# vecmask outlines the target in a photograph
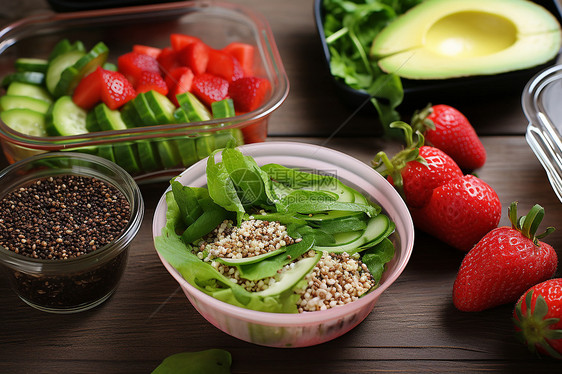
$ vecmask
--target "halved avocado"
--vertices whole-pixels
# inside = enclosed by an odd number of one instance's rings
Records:
[[[391,23],[377,35],[372,45],[371,56],[376,59],[382,70],[409,79],[442,79],[478,75],[489,75],[530,68],[544,63],[554,58],[560,49],[562,39],[560,25],[554,16],[544,8],[532,2],[523,0],[428,0],[412,8]]]

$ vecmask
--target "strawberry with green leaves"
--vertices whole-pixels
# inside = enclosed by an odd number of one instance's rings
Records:
[[[482,167],[486,160],[486,152],[483,145],[469,121],[459,110],[447,105],[430,105],[422,110],[415,112],[412,121],[412,126],[414,130],[422,132],[426,139],[427,144],[440,149],[454,159],[461,169],[468,170],[473,170]]]
[[[424,145],[424,136],[418,133],[417,142],[413,142],[412,129],[407,123],[397,121],[392,123],[389,127],[402,129],[405,133],[406,147],[391,159],[383,152],[379,152],[372,162],[373,166],[381,175],[386,176],[389,182],[398,190],[409,207],[420,208],[426,205],[434,189],[454,178],[462,176],[462,172],[455,162],[444,152],[436,148]]]
[[[521,296],[516,305],[513,314],[513,319],[517,338],[527,345],[530,351],[539,353],[559,359],[562,359],[562,278],[555,278],[538,284],[532,287]]]
[[[544,216],[544,209],[539,205],[535,205],[526,216],[517,218],[517,203],[513,202],[510,207],[508,213],[511,223],[511,227],[499,227],[486,234],[468,253],[463,260],[453,286],[453,301],[456,308],[462,311],[480,311],[517,300],[522,293],[533,285],[551,278],[556,270],[558,261],[557,254],[551,246],[539,240],[555,229],[549,227],[543,234],[535,235],[538,227]]]

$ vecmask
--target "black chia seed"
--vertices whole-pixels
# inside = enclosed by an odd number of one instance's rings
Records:
[[[128,223],[131,212],[129,204],[125,196],[113,186],[95,178],[70,175],[63,175],[39,179],[7,194],[0,202],[0,245],[16,253],[36,259],[62,260],[77,257],[94,251],[109,243],[119,236]]]
[[[91,253],[111,242],[119,236],[127,225],[131,216],[131,208],[127,199],[118,189],[96,178],[70,175],[62,175],[38,179],[7,194],[0,202],[0,245],[20,255],[36,259],[63,261]],[[54,310],[62,310],[82,307],[93,304],[111,294],[114,290],[125,268],[128,250],[125,248],[107,261],[97,262],[90,268],[72,273],[50,274],[29,273],[5,268],[8,278],[21,298],[29,303]]]

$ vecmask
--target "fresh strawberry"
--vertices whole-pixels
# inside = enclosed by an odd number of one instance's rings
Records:
[[[100,68],[97,68],[102,79],[101,92],[101,99],[110,109],[114,110],[119,108],[137,95],[130,82],[121,73]]]
[[[178,57],[178,53],[170,47],[164,47],[161,51],[157,58],[158,65],[161,72],[164,77],[168,75],[171,71],[177,67],[181,66],[181,64]]]
[[[267,97],[271,89],[271,84],[266,78],[252,77],[243,77],[234,81],[230,84],[229,93],[230,96],[233,100],[236,110],[240,112],[247,112],[255,110],[261,106]]]
[[[141,75],[139,80],[135,88],[137,93],[146,92],[154,90],[164,95],[168,95],[168,87],[165,81],[162,76],[159,72],[145,71]]]
[[[196,41],[192,43],[185,46],[184,48],[177,52],[178,54],[178,58],[181,64],[188,67],[197,75],[201,74],[206,72],[209,59],[209,52],[210,48],[204,43],[200,41]]]
[[[242,67],[237,59],[230,55],[225,52],[218,50],[210,49],[208,55],[208,62],[206,72],[214,75],[219,76],[225,79],[229,82],[232,82],[244,76],[244,71],[243,73]]]
[[[95,105],[101,101],[101,87],[103,80],[101,79],[101,75],[99,71],[95,69],[95,71],[86,76],[81,79],[74,91],[72,98],[74,103],[78,106],[85,110],[91,110]]]
[[[520,297],[515,307],[513,314],[513,319],[517,337],[533,352],[538,352],[558,359],[562,359],[562,278],[555,278],[538,284],[532,287]]]
[[[405,133],[406,147],[389,160],[384,152],[378,153],[373,161],[373,165],[376,170],[388,179],[400,193],[408,206],[414,208],[420,208],[426,205],[434,189],[444,184],[450,180],[462,176],[462,172],[455,162],[444,152],[436,148],[423,145],[424,139],[422,135],[418,134],[417,144],[413,144],[412,131],[410,126],[402,122],[396,122],[391,125],[392,128],[401,128]]]
[[[117,62],[118,70],[136,87],[138,81],[140,81],[143,72],[160,73],[158,62],[154,57],[136,52],[133,51],[119,56]]]
[[[428,202],[423,208],[411,208],[410,211],[416,228],[428,233],[455,248],[462,251],[468,251],[485,235],[497,226],[501,217],[501,203],[495,191],[485,182],[473,175],[465,175],[450,180],[446,183],[434,189]]]
[[[73,100],[75,104],[86,110],[90,109],[96,104],[102,101],[112,110],[120,108],[124,104],[136,96],[135,90],[131,84],[124,75],[118,72],[108,70],[98,67],[95,71],[85,77],[80,81],[73,94]]]
[[[168,90],[169,95],[168,96],[171,101],[177,106],[179,105],[176,96],[181,93],[187,92],[191,90],[193,84],[194,74],[190,68],[186,67],[179,67],[171,71],[170,75],[167,76],[165,80]]]
[[[238,42],[233,42],[228,45],[221,50],[232,56],[239,62],[241,66],[245,76],[251,76],[255,73],[253,73],[255,51],[255,47],[249,44]]]
[[[508,213],[512,226],[493,229],[480,240],[468,253],[463,260],[453,286],[453,300],[455,307],[462,311],[480,311],[517,300],[528,288],[553,276],[556,270],[558,261],[556,253],[551,246],[538,240],[554,230],[550,227],[542,235],[536,235],[536,231],[544,215],[544,209],[536,204],[525,217],[517,218],[517,205],[514,201],[510,207]]]
[[[135,52],[148,55],[152,57],[157,58],[161,51],[161,49],[156,47],[149,46],[140,44],[134,44],[132,49],[134,53]]]
[[[206,73],[195,76],[193,79],[192,93],[197,96],[200,100],[208,106],[210,106],[213,102],[222,100],[228,97],[229,89],[229,83],[223,78]]]
[[[176,51],[180,51],[190,44],[201,41],[200,39],[194,36],[184,34],[176,33],[172,33],[170,36],[170,42],[172,49]]]
[[[438,105],[432,106],[430,105],[422,110],[415,113],[412,120],[412,127],[417,130],[423,133],[426,139],[426,143],[442,150],[454,159],[461,169],[470,170],[476,169],[482,167],[486,160],[486,152],[484,147],[471,124],[461,112],[451,106],[445,105]]]

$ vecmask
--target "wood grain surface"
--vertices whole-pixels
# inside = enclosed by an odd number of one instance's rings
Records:
[[[227,335],[214,327],[200,316],[159,261],[152,243],[151,220],[157,202],[167,186],[166,182],[140,186],[147,209],[139,235],[132,244],[128,265],[116,293],[106,302],[93,310],[71,315],[55,315],[37,311],[26,305],[10,290],[6,280],[0,277],[0,373],[149,373],[167,356],[180,352],[219,348],[229,350],[233,358],[232,373],[355,373],[404,372],[457,373],[461,372],[548,373],[560,372],[560,362],[535,357],[514,337],[511,316],[513,305],[506,305],[478,313],[463,313],[455,310],[451,299],[452,285],[463,254],[422,233],[417,232],[413,255],[403,274],[382,296],[371,314],[358,327],[336,340],[314,347],[294,349],[276,349],[252,345]],[[286,140],[319,144],[345,152],[368,164],[379,150],[393,152],[400,146],[379,137],[375,117],[365,112],[351,117],[354,108],[346,107],[338,97],[323,61],[312,12],[312,1],[293,0],[279,1],[235,0],[262,13],[270,22],[291,83],[290,96],[270,120],[269,141]],[[510,91],[492,100],[475,97],[453,103],[467,114],[480,134],[488,153],[488,162],[477,174],[497,191],[503,206],[502,224],[507,224],[507,206],[516,199],[522,213],[538,202],[547,210],[543,225],[561,227],[546,239],[562,256],[562,210],[543,169],[523,137],[527,122],[521,110],[520,92]],[[29,10],[50,11],[44,3],[37,0],[24,2]],[[333,134],[344,123],[343,130]],[[409,108],[402,113],[409,117]]]

